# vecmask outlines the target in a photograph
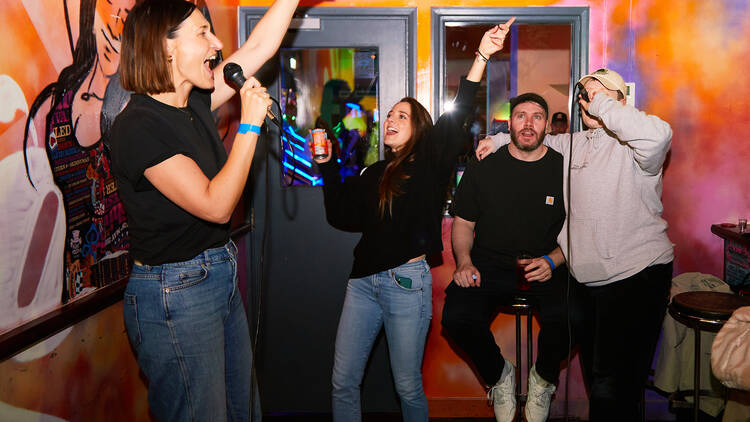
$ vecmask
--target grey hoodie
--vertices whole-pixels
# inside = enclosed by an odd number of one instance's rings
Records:
[[[558,242],[569,263],[572,274],[579,282],[592,286],[605,285],[631,276],[652,265],[668,263],[673,260],[673,246],[666,234],[667,224],[661,217],[663,209],[661,201],[663,164],[671,144],[672,132],[670,125],[657,117],[640,111],[602,94],[595,96],[588,109],[590,114],[601,119],[606,127],[573,133],[571,211],[567,202],[568,177],[568,165],[570,150],[569,134],[546,135],[544,144],[564,155],[564,172],[565,206],[568,217],[558,237]],[[508,133],[491,136],[495,149],[511,141]],[[570,224],[571,248],[568,256],[566,224]]]

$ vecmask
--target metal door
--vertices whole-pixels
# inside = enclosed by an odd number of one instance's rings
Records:
[[[367,102],[371,138],[376,149],[369,149],[369,162],[382,156],[382,140],[378,140],[379,114],[385,115],[388,109],[404,96],[414,95],[416,10],[412,8],[309,8],[295,18],[278,54],[256,76],[280,102],[286,114],[285,141],[282,148],[275,126],[259,143],[248,186],[249,218],[254,222],[254,229],[246,239],[250,250],[249,303],[251,327],[261,313],[256,354],[260,391],[265,412],[330,412],[330,385],[335,335],[351,266],[353,249],[360,235],[336,230],[326,222],[322,191],[314,177],[315,168],[304,149],[307,128],[315,125],[308,120],[298,128],[297,141],[288,129],[293,117],[305,116],[298,106],[316,104],[308,98],[315,89],[297,89],[292,98],[289,93],[289,69],[295,67],[297,81],[309,78],[310,74],[296,68],[302,61],[320,65],[325,56],[326,65],[351,60],[357,68],[349,88],[335,89],[343,108],[356,115],[356,101]],[[376,344],[363,384],[363,410],[381,412],[399,411],[382,337]],[[240,38],[245,39],[264,12],[265,8],[240,7]],[[324,76],[318,80],[325,86],[339,67],[311,70]]]

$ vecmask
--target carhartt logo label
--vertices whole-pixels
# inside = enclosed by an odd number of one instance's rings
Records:
[[[546,199],[545,203],[548,205],[554,205],[554,197],[551,196],[547,196]]]

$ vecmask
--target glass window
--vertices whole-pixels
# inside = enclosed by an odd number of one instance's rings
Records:
[[[551,116],[557,112],[568,113],[568,93],[571,75],[571,24],[514,24],[504,43],[503,50],[493,55],[487,66],[485,76],[482,80],[482,86],[477,95],[475,113],[469,123],[469,130],[476,146],[479,141],[487,136],[501,132],[509,133],[508,125],[510,108],[509,99],[522,93],[534,92],[544,97],[549,106],[548,127]],[[451,102],[456,94],[461,76],[465,75],[475,57],[475,52],[483,35],[493,24],[475,24],[452,22],[445,25],[445,74],[442,107],[443,111],[449,110]],[[465,169],[466,162],[473,154],[473,150],[458,159],[445,213],[450,211],[452,197]]]
[[[322,179],[313,162],[309,145],[312,129],[323,129],[332,144],[333,155],[341,164],[341,177],[359,173],[363,168],[379,160],[378,111],[378,49],[358,48],[322,48],[318,49],[284,49],[280,50],[281,72],[281,103],[283,123],[283,181],[285,185],[322,185]]]
[[[482,89],[477,100],[477,113],[470,129],[476,142],[488,134],[508,131],[509,99],[522,93],[534,92],[545,98],[549,107],[549,119],[556,112],[568,113],[568,98],[571,70],[571,24],[514,24],[502,50],[494,55],[487,67]],[[491,24],[471,24],[449,23],[445,29],[445,43],[446,73],[443,104],[443,110],[456,93],[460,77],[465,74],[474,59],[474,53],[485,31],[491,28]]]

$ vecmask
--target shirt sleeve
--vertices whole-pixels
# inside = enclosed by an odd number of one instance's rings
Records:
[[[319,163],[318,166],[324,181],[323,189],[326,214],[327,221],[334,227],[341,230],[355,232],[361,232],[363,228],[364,196],[365,191],[361,176],[349,176],[342,182],[339,171],[340,167],[337,161],[333,158],[325,163]]]
[[[481,86],[479,82],[468,81],[464,76],[460,81],[459,88],[453,103],[454,107],[452,111],[444,112],[432,128],[429,135],[420,141],[419,147],[436,166],[439,170],[451,171],[455,165],[458,156],[466,150],[468,143],[468,133],[463,128],[466,118],[472,114],[477,90]]]
[[[478,198],[479,194],[477,187],[477,181],[479,177],[478,172],[479,163],[475,159],[471,159],[461,179],[454,196],[454,200],[453,215],[475,223],[478,219],[481,211]]]
[[[113,143],[113,158],[118,162],[118,166],[124,175],[133,185],[137,191],[150,189],[151,185],[144,175],[145,170],[179,154],[190,156],[188,151],[177,135],[166,130],[163,122],[146,113],[130,115],[134,118],[118,121],[112,132]]]

